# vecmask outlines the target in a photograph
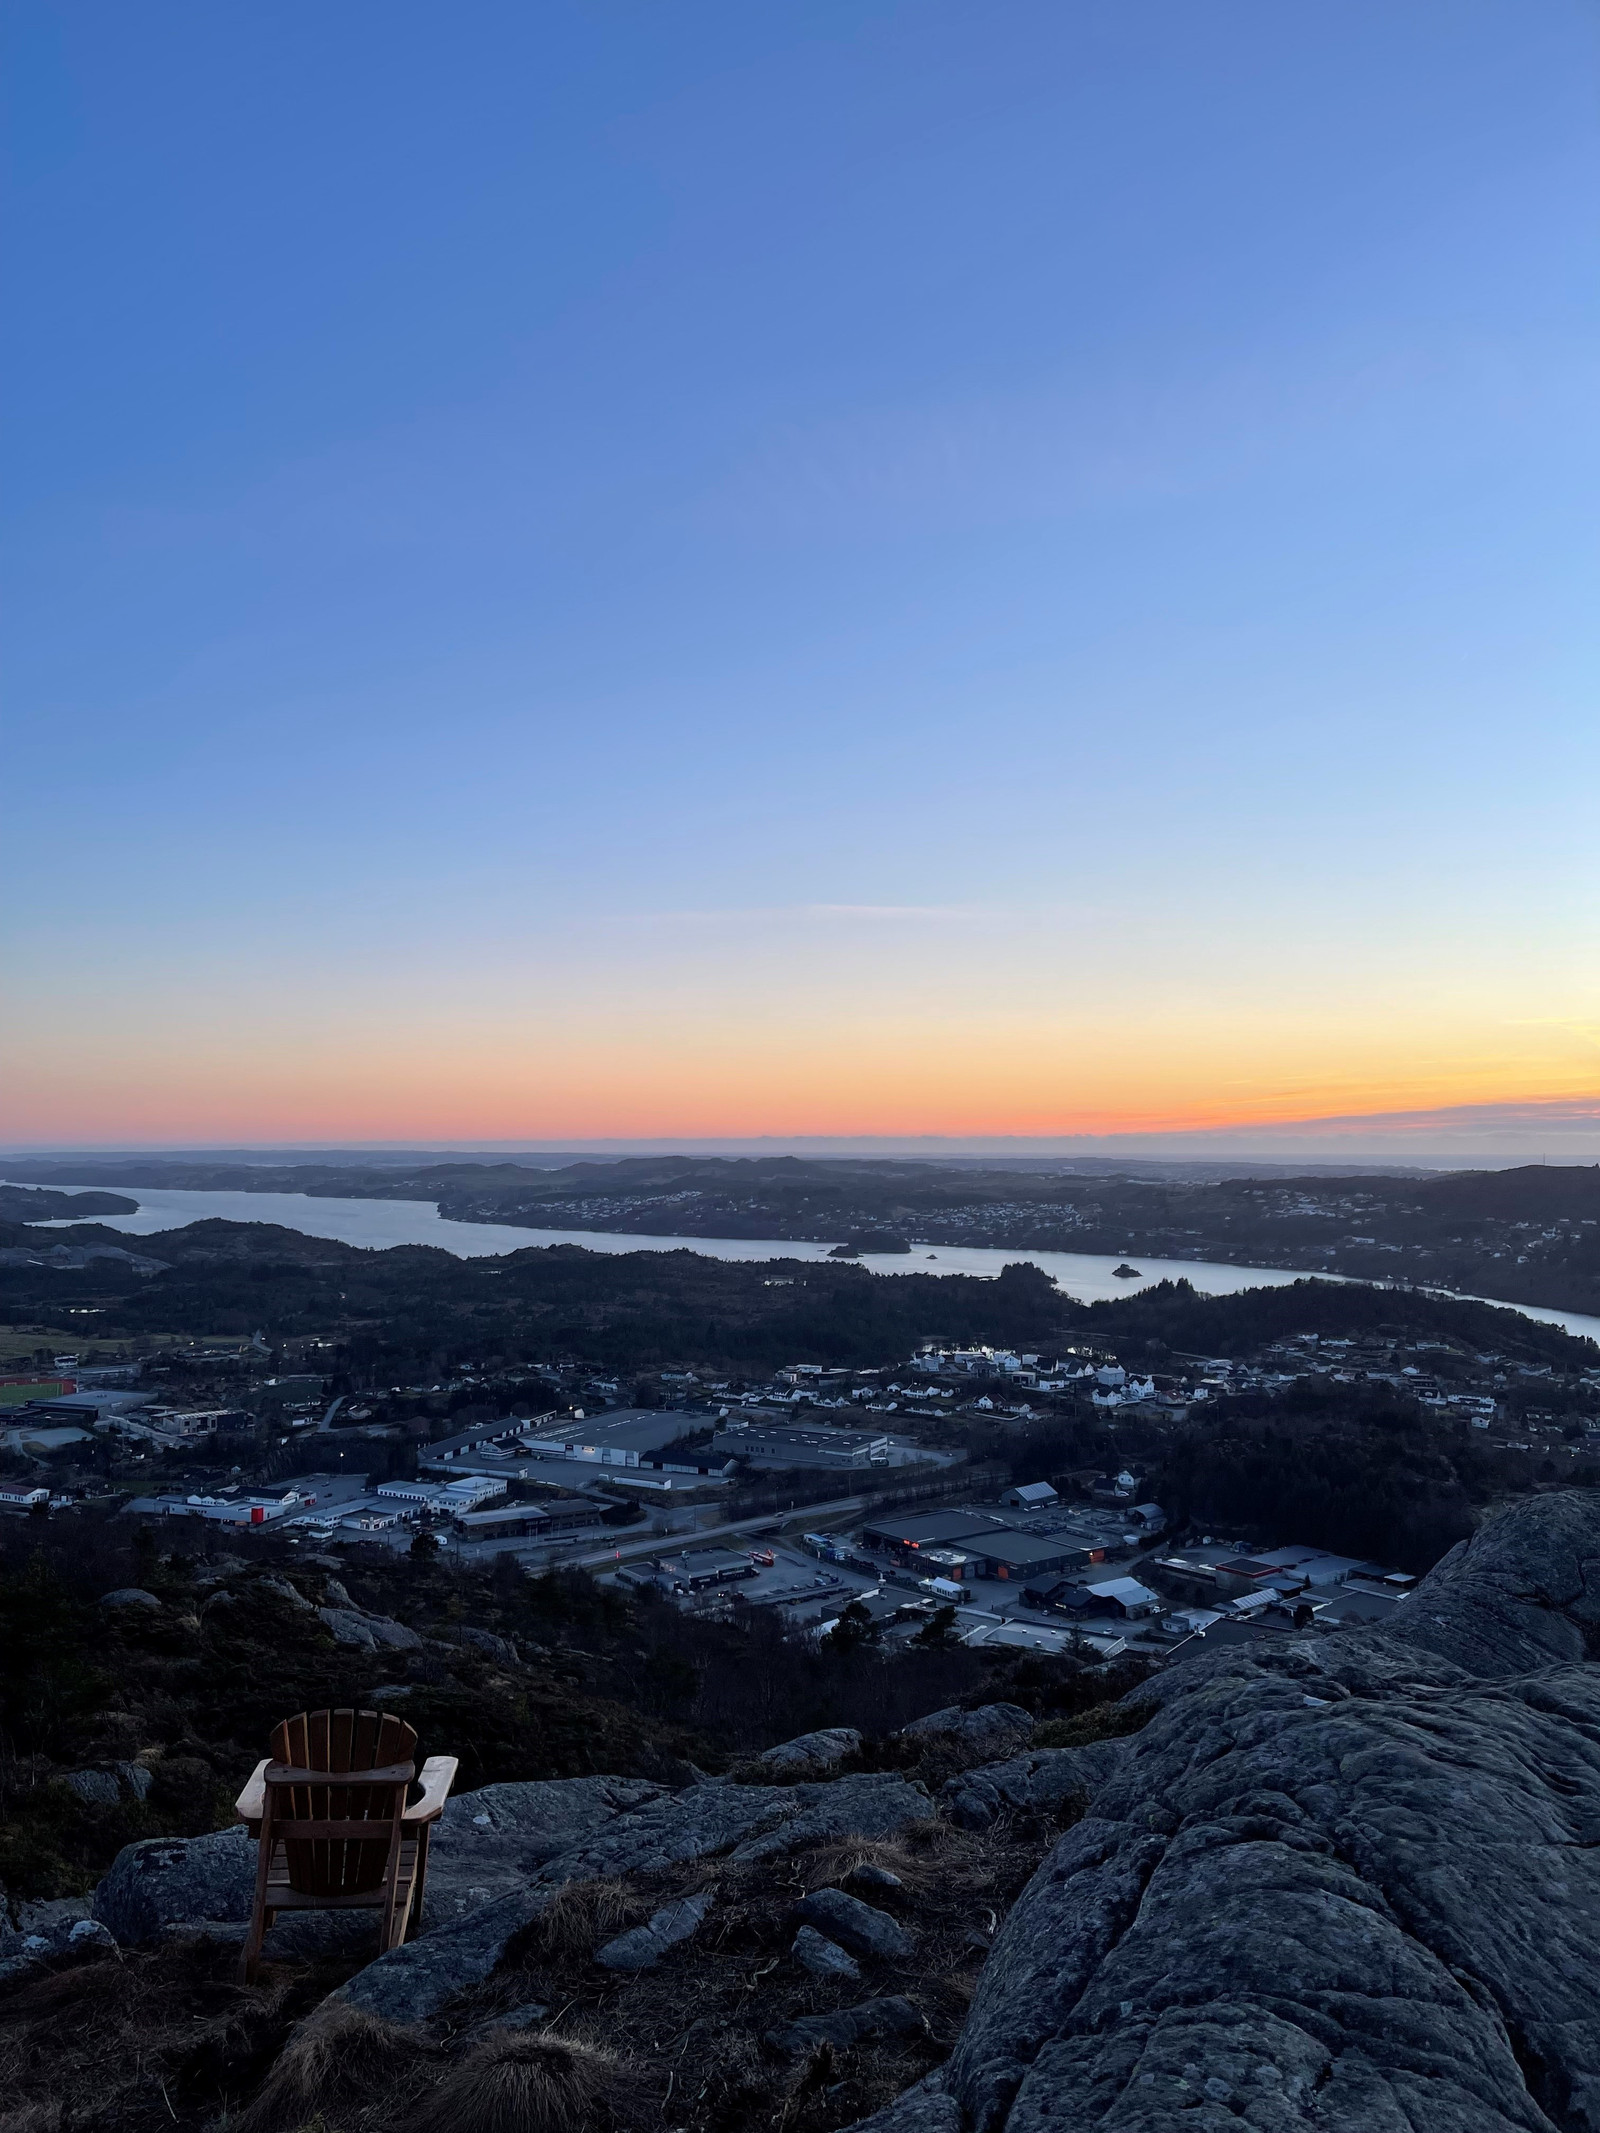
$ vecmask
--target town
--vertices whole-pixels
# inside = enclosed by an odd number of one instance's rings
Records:
[[[870,1636],[886,1655],[932,1634],[978,1648],[1162,1661],[1199,1643],[1345,1627],[1402,1603],[1418,1569],[1329,1547],[1325,1535],[1264,1526],[1258,1509],[1211,1498],[1203,1532],[1162,1485],[1176,1443],[1195,1458],[1242,1408],[1270,1415],[1308,1397],[1400,1401],[1422,1429],[1466,1443],[1507,1487],[1548,1487],[1600,1478],[1600,1361],[1571,1341],[1565,1363],[1393,1330],[1383,1338],[1296,1332],[1237,1355],[1172,1355],[1144,1370],[1085,1343],[1035,1351],[924,1340],[895,1367],[789,1363],[768,1375],[726,1376],[686,1364],[625,1381],[573,1359],[501,1374],[470,1366],[428,1383],[349,1389],[348,1376],[316,1367],[332,1344],[312,1336],[274,1353],[262,1340],[55,1352],[0,1379],[0,1509],[31,1516],[116,1515],[178,1533],[183,1522],[310,1551],[435,1551],[464,1569],[509,1559],[534,1575],[560,1566],[708,1617],[766,1609],[802,1637]]]

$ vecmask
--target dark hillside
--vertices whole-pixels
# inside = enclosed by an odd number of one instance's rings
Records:
[[[1582,1221],[1600,1219],[1600,1166],[1531,1165],[1509,1170],[1455,1173],[1409,1185],[1406,1196],[1430,1211],[1462,1219],[1488,1218],[1512,1222],[1565,1218]]]
[[[142,1836],[198,1834],[227,1823],[232,1799],[275,1720],[297,1709],[364,1703],[386,1693],[415,1725],[462,1757],[462,1787],[620,1771],[681,1784],[691,1762],[714,1769],[818,1726],[851,1725],[874,1736],[944,1703],[1001,1696],[1048,1716],[1074,1712],[1106,1695],[1077,1663],[928,1646],[885,1661],[871,1645],[825,1652],[788,1633],[768,1610],[738,1609],[729,1622],[686,1616],[667,1604],[624,1597],[571,1570],[529,1578],[507,1557],[491,1571],[462,1571],[373,1549],[318,1560],[276,1538],[186,1530],[178,1553],[166,1533],[90,1511],[0,1524],[0,1885],[15,1900],[65,1896],[89,1887],[122,1845]],[[137,1762],[151,1776],[147,1796],[111,1806],[79,1800],[63,1780],[71,1772]],[[337,1642],[316,1606],[354,1607],[415,1633],[407,1647],[364,1650]],[[132,1587],[155,1594],[160,1607],[101,1607],[102,1593]],[[503,1641],[494,1652],[458,1638],[462,1623]]]

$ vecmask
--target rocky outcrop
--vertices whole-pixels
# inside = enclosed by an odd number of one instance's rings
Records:
[[[933,1816],[927,1793],[894,1774],[863,1774],[825,1783],[764,1787],[705,1780],[670,1795],[648,1786],[649,1797],[609,1818],[578,1840],[527,1863],[512,1890],[447,1924],[439,1924],[360,1971],[342,1990],[341,1998],[362,2010],[397,2022],[423,2019],[490,1974],[518,1934],[535,1920],[556,1890],[571,1883],[653,1873],[690,1861],[721,1856],[739,1862],[767,1860],[843,1835],[883,1838]],[[459,1804],[466,1808],[485,1796],[469,1794]],[[617,1780],[583,1780],[578,1784],[617,1785]]]
[[[503,1895],[525,1887],[549,1860],[592,1838],[655,1801],[670,1797],[660,1785],[638,1779],[588,1778],[498,1784],[450,1798],[432,1836],[424,1903],[423,1930],[432,1932],[455,1923]]]
[[[114,1954],[118,1945],[109,1930],[99,1922],[84,1915],[80,1899],[24,1906],[25,1915],[14,1929],[0,1915],[0,1983],[21,1980],[47,1963],[64,1956],[80,1958],[88,1954]]]
[[[820,1776],[832,1770],[861,1748],[862,1737],[858,1730],[850,1727],[819,1729],[763,1751],[756,1759],[758,1765],[775,1775]]]
[[[419,1634],[403,1624],[387,1618],[362,1614],[346,1609],[325,1606],[316,1611],[338,1644],[371,1651],[381,1647],[402,1650],[420,1650],[423,1640]]]
[[[120,1801],[122,1789],[117,1777],[113,1773],[89,1769],[82,1769],[67,1773],[61,1781],[83,1805],[115,1807]]]
[[[242,1826],[193,1839],[151,1839],[125,1847],[93,1894],[92,1915],[107,1927],[120,1945],[137,1946],[158,1939],[166,1927],[180,1925],[200,1931],[211,1925],[244,1927],[249,1921],[255,1874],[255,1849]]]
[[[891,1996],[863,2002],[839,2012],[806,2016],[768,2033],[767,2042],[787,2057],[808,2053],[825,2044],[836,2050],[845,2050],[870,2037],[882,2035],[909,2036],[923,2033],[927,2026],[924,2016],[903,1996]]]
[[[435,1634],[439,1641],[455,1644],[464,1644],[478,1651],[500,1665],[512,1665],[518,1663],[518,1655],[514,1642],[510,1639],[480,1628],[464,1625],[456,1625]]]
[[[99,1604],[104,1607],[113,1608],[137,1607],[160,1610],[162,1603],[156,1595],[140,1588],[121,1588],[102,1595]]]
[[[938,1710],[902,1727],[901,1736],[922,1744],[956,1749],[976,1760],[986,1757],[997,1758],[1013,1753],[1033,1732],[1036,1720],[1019,1706],[1002,1703],[967,1710],[955,1707]]]
[[[1172,1668],[1156,1683],[1160,1712],[1132,1741],[1085,1816],[1054,1848],[1001,1927],[940,2094],[913,2092],[868,2123],[879,2133],[1052,2133],[1101,2127],[1152,2133],[1214,2133],[1247,2125],[1278,2133],[1596,2133],[1600,2126],[1600,1669],[1590,1661],[1600,1629],[1600,1497],[1574,1492],[1508,1508],[1444,1561],[1384,1628],[1225,1650]]]
[[[666,1794],[649,1781],[598,1777],[492,1786],[450,1799],[432,1836],[424,1905],[424,1929],[448,1926],[528,1882],[546,1861]],[[94,1894],[94,1915],[106,1923],[121,1945],[136,1946],[155,1941],[173,1928],[215,1932],[244,1927],[251,1913],[256,1850],[241,1827],[194,1839],[155,1839],[125,1847]],[[292,1922],[297,1944],[316,1930],[309,1922],[325,1914],[306,1914]],[[356,1920],[352,1932],[371,1933],[371,1920]]]
[[[941,1806],[958,1826],[974,1830],[990,1827],[1004,1812],[1055,1813],[1078,1795],[1092,1795],[1115,1771],[1131,1743],[1116,1739],[1088,1744],[1084,1747],[1039,1750],[965,1772],[947,1782],[940,1792]]]

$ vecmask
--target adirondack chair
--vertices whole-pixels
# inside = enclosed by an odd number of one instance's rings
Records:
[[[236,1816],[259,1842],[253,1914],[239,1965],[243,1980],[254,1979],[265,1934],[278,1913],[295,1910],[366,1909],[380,1912],[378,1953],[392,1949],[419,1931],[429,1835],[443,1808],[458,1766],[456,1757],[430,1757],[421,1770],[421,1796],[408,1806],[417,1736],[412,1726],[390,1713],[346,1709],[305,1713],[280,1723],[269,1738],[270,1755],[258,1765],[236,1802]]]

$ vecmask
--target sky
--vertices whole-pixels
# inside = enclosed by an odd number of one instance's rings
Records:
[[[1514,1119],[1600,1153],[1600,717],[1595,596],[1600,445],[1600,16],[1588,0],[678,0],[382,0],[14,1],[5,16],[4,624],[4,1145],[788,1136],[1279,1136],[1297,1121]]]

